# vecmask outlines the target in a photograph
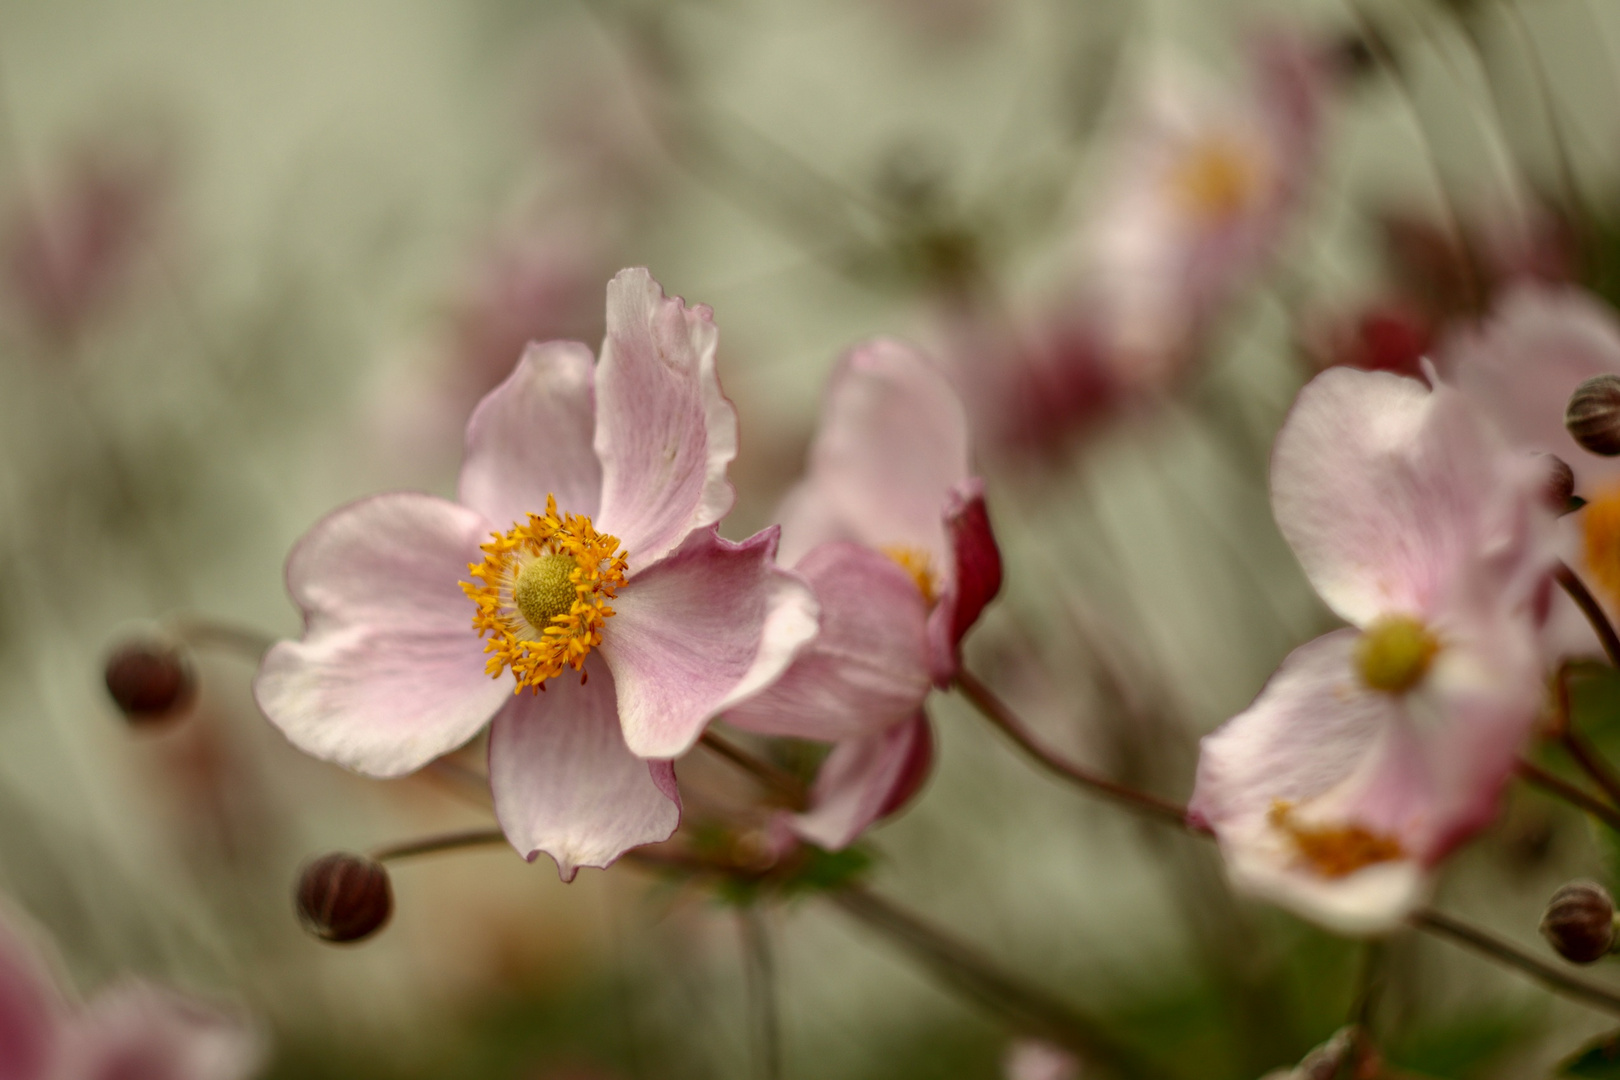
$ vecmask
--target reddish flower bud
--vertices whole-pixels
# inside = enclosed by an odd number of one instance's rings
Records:
[[[1578,386],[1569,400],[1565,417],[1565,425],[1572,437],[1585,449],[1603,456],[1620,456],[1620,375],[1604,374],[1587,380]]]
[[[108,692],[128,720],[138,724],[162,720],[186,711],[194,698],[196,685],[191,665],[183,653],[174,646],[160,640],[137,640],[119,647],[107,659],[104,676]]]
[[[1542,491],[1545,504],[1557,513],[1561,514],[1568,511],[1574,494],[1575,479],[1573,471],[1565,461],[1555,455],[1543,453],[1536,453],[1532,455],[1546,470],[1544,484]]]
[[[391,884],[386,869],[380,862],[361,855],[339,852],[320,857],[306,865],[298,882],[295,897],[300,921],[309,932],[330,942],[345,943],[365,939],[387,924],[393,909]]]
[[[1615,941],[1615,906],[1609,894],[1600,884],[1588,881],[1575,881],[1562,886],[1551,898],[1540,926],[1541,933],[1559,955],[1573,963],[1584,964],[1595,962],[1608,954]]]

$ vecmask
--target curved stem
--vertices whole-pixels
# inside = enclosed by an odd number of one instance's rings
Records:
[[[783,1073],[783,1060],[780,1015],[776,984],[777,979],[772,947],[762,913],[757,906],[746,906],[738,910],[739,925],[742,933],[745,969],[745,981],[748,991],[755,1059],[755,1071],[759,1080],[781,1080]]]
[[[1024,722],[982,682],[969,672],[960,670],[956,679],[956,686],[984,717],[1011,739],[1024,754],[1047,771],[1070,783],[1107,798],[1135,813],[1163,822],[1173,823],[1196,833],[1207,835],[1209,831],[1188,821],[1186,808],[1169,800],[1125,786],[1057,756],[1039,742]]]
[[[1620,637],[1599,602],[1568,565],[1560,561],[1554,571],[1556,581],[1580,608],[1596,633],[1612,666],[1620,668]]]
[[[1597,817],[1610,827],[1620,831],[1620,810],[1570,783],[1527,760],[1521,759],[1516,768],[1518,776],[1528,783],[1550,793],[1581,810]]]
[[[202,616],[180,615],[171,619],[168,624],[169,631],[186,644],[194,648],[220,647],[236,653],[256,664],[276,641],[272,636],[256,629]]]
[[[779,767],[750,753],[712,730],[704,731],[699,741],[702,746],[733,765],[779,795],[795,809],[802,809],[808,805],[809,790],[799,778]]]
[[[1055,1042],[1100,1065],[1111,1066],[1127,1077],[1147,1075],[1132,1052],[1117,1042],[1100,1024],[1044,990],[1006,972],[974,948],[962,942],[891,901],[859,886],[826,893],[828,900],[852,918],[884,936],[950,988],[1024,1032]]]
[[[1573,976],[1520,950],[1515,946],[1483,930],[1431,909],[1421,909],[1409,917],[1409,924],[1415,928],[1461,945],[1521,971],[1554,992],[1620,1016],[1620,992]]]
[[[485,828],[444,834],[407,841],[373,850],[370,855],[375,861],[384,862],[422,855],[507,842],[505,835],[500,829]]]

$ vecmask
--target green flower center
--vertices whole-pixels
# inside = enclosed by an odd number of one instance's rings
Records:
[[[1406,615],[1393,615],[1379,619],[1364,631],[1356,645],[1354,656],[1356,669],[1366,685],[1373,689],[1394,694],[1406,693],[1424,677],[1440,647],[1440,642],[1421,621]]]
[[[538,632],[549,626],[554,618],[569,613],[578,594],[571,577],[578,565],[570,555],[549,553],[537,556],[527,561],[517,575],[512,592],[514,603],[526,621]]]

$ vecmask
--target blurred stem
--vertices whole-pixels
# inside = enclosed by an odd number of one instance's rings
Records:
[[[1620,637],[1597,599],[1568,565],[1560,560],[1553,572],[1558,583],[1582,611],[1597,635],[1612,666],[1620,669]]]
[[[201,616],[181,615],[168,620],[167,629],[187,645],[196,648],[219,647],[235,653],[257,664],[276,641],[272,636],[256,629]]]
[[[1194,832],[1203,833],[1208,831],[1188,822],[1185,807],[1151,794],[1125,786],[1058,757],[1038,741],[1024,722],[980,680],[964,669],[957,673],[956,686],[989,722],[1008,736],[1025,755],[1048,772],[1072,784],[1109,799],[1135,813],[1161,821],[1175,824]]]
[[[1518,763],[1516,770],[1521,779],[1600,819],[1611,828],[1620,830],[1620,810],[1583,790],[1527,760],[1521,759]]]
[[[1149,1075],[1133,1053],[1119,1044],[1101,1025],[1050,994],[1011,975],[975,949],[959,941],[891,901],[859,886],[826,893],[828,900],[852,918],[887,938],[947,986],[1019,1030],[1058,1043],[1093,1063],[1117,1070],[1120,1074],[1133,1077]]]
[[[738,909],[738,922],[742,933],[746,984],[748,993],[756,1076],[761,1080],[782,1080],[783,1062],[779,1005],[774,957],[762,911],[757,905],[747,905]]]
[[[1409,917],[1409,925],[1435,936],[1443,938],[1522,971],[1554,992],[1620,1016],[1620,992],[1575,977],[1520,950],[1515,946],[1483,930],[1431,909],[1421,909]]]
[[[699,738],[700,745],[735,766],[766,787],[774,791],[796,810],[803,810],[808,804],[808,791],[805,784],[791,773],[750,753],[712,730],[708,730]]]
[[[1611,803],[1620,806],[1620,778],[1606,759],[1574,726],[1568,683],[1568,664],[1560,666],[1554,680],[1555,710],[1558,740],[1570,756],[1606,795]]]
[[[399,843],[375,849],[370,853],[370,857],[379,862],[386,862],[403,858],[503,843],[507,840],[502,830],[485,828],[437,835]]]

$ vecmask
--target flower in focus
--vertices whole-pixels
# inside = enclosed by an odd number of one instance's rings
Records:
[[[1571,436],[1563,421],[1570,396],[1583,381],[1600,375],[1620,373],[1620,321],[1600,300],[1572,287],[1523,284],[1508,292],[1480,328],[1449,339],[1442,355],[1448,375],[1498,426],[1519,450],[1555,455],[1571,467],[1575,493],[1588,501],[1586,507],[1559,524],[1559,548],[1565,560],[1578,569],[1611,611],[1620,610],[1620,460],[1588,453]],[[1551,653],[1598,655],[1601,649],[1587,622],[1572,602],[1560,594],[1554,597],[1546,635]]]
[[[1302,196],[1317,159],[1322,109],[1329,73],[1324,54],[1291,35],[1274,33],[1258,36],[1251,45],[1252,92],[1248,100],[1234,100],[1197,84],[1184,72],[1165,73],[1150,90],[1142,112],[1120,143],[1103,190],[1089,214],[1083,238],[1090,304],[1098,317],[1105,348],[1128,386],[1159,388],[1179,370],[1214,313],[1265,267]]]
[[[103,990],[84,1005],[66,1001],[42,959],[13,927],[0,924],[0,1075],[9,1080],[110,1080],[126,1078],[145,1080],[242,1080],[257,1073],[264,1057],[263,1041],[244,1019],[142,981],[127,981]]]
[[[531,860],[545,850],[569,881],[580,865],[605,866],[631,847],[668,838],[681,814],[672,761],[697,741],[709,718],[776,679],[816,629],[815,603],[802,583],[774,566],[775,529],[734,544],[716,531],[735,495],[725,475],[736,448],[736,412],[722,394],[715,368],[716,334],[709,309],[668,298],[645,270],[623,270],[608,286],[606,335],[599,363],[582,344],[559,342],[529,347],[509,379],[485,398],[469,420],[457,503],[413,492],[377,495],[337,510],[305,534],[288,559],[287,585],[306,617],[303,638],[272,647],[260,668],[254,692],[266,715],[304,751],[374,776],[408,774],[468,741],[492,720],[488,765],[497,817],[515,848]]]
[[[970,471],[966,414],[944,375],[925,356],[901,342],[880,339],[852,349],[832,379],[806,477],[784,504],[782,557],[812,586],[821,610],[821,632],[778,682],[728,712],[727,721],[751,731],[835,743],[812,792],[813,807],[793,823],[800,835],[831,850],[845,846],[873,822],[899,808],[921,784],[932,758],[932,742],[922,705],[932,685],[947,685],[957,669],[959,642],[1000,587],[1001,563],[984,505],[982,484]]]
[[[1352,628],[1334,631],[1291,652],[1253,704],[1203,741],[1190,816],[1214,830],[1235,885],[1343,932],[1370,933],[1392,928],[1425,894],[1429,873],[1444,855],[1491,820],[1521,745],[1539,716],[1545,693],[1537,636],[1551,564],[1551,512],[1541,499],[1543,479],[1536,463],[1507,447],[1461,392],[1393,375],[1334,368],[1318,376],[1301,393],[1275,444],[1270,488],[1276,521],[1318,593]]]

